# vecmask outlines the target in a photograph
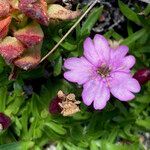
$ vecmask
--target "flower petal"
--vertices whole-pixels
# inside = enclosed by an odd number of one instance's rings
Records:
[[[124,63],[123,60],[126,54],[128,53],[129,49],[127,46],[122,45],[120,46],[119,47],[115,49],[111,49],[111,54],[110,65],[113,69],[114,70],[120,70],[126,68],[123,63]]]
[[[128,53],[129,49],[127,46],[123,45],[119,46],[119,47],[115,49],[111,49],[111,59],[115,59],[118,58],[116,59],[124,57],[127,53]]]
[[[70,69],[72,71],[68,71],[64,73],[64,77],[68,80],[72,82],[77,82],[78,84],[82,84],[89,80],[91,76],[91,74],[92,76],[94,72],[93,69],[93,65],[89,63],[86,59],[87,58],[81,57],[82,58],[77,58],[73,57],[75,58],[70,58],[66,60],[65,61],[64,66],[66,69]]]
[[[112,87],[111,92],[113,95],[114,96],[118,99],[122,101],[127,101],[131,100],[135,98],[134,94],[129,91],[125,89],[117,88],[113,88]]]
[[[83,101],[87,106],[91,105],[92,102],[94,102],[94,108],[97,109],[103,109],[106,105],[106,104],[110,97],[110,93],[108,88],[107,88],[102,80],[98,77],[96,78],[91,80],[84,84],[83,89],[82,95]]]
[[[89,38],[85,38],[87,39],[85,40],[83,45],[84,49],[84,55],[93,65],[97,66],[99,64],[99,60],[100,60],[99,56],[94,46],[94,44],[91,38],[87,37]]]
[[[126,82],[126,86],[128,89],[129,90],[132,92],[137,93],[139,92],[141,88],[139,83],[136,79],[132,78],[129,78],[131,79]]]
[[[66,59],[64,63],[64,67],[67,69],[74,70],[80,70],[82,66],[83,71],[84,70],[86,69],[87,71],[89,67],[90,68],[94,66],[89,62],[88,62],[86,58],[82,57],[79,58],[73,57],[72,58]]]
[[[126,69],[129,69],[133,67],[136,61],[134,56],[130,55],[128,56],[126,56],[123,60],[123,67],[124,65]]]
[[[109,60],[110,56],[110,49],[109,44],[107,40],[106,38],[105,40],[105,37],[101,35],[97,34],[96,34],[93,41],[94,41],[94,43],[95,49],[98,55],[100,60],[102,61],[105,60],[107,62]]]
[[[140,91],[140,86],[138,82],[134,79],[133,79],[131,75],[126,73],[120,72],[116,72],[116,73],[111,74],[112,78],[110,82],[110,89],[112,94],[117,98],[122,101],[127,101],[133,99],[135,97],[133,93],[132,92],[136,93]]]

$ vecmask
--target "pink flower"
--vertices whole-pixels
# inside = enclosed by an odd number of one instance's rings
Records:
[[[88,106],[92,104],[92,101],[95,109],[102,109],[106,106],[107,102],[110,98],[110,93],[115,97],[120,100],[123,101],[128,101],[134,99],[135,95],[132,93],[136,93],[140,91],[140,86],[137,80],[132,77],[130,68],[131,69],[135,63],[135,58],[131,55],[126,56],[129,50],[127,46],[122,45],[116,48],[111,48],[109,45],[108,41],[101,35],[96,34],[93,40],[92,39],[88,37],[84,42],[84,54],[82,57],[78,58],[75,57],[65,60],[64,67],[69,70],[68,71],[64,73],[64,77],[68,80],[72,82],[75,82],[81,85],[83,85],[83,90],[82,94],[83,102]]]

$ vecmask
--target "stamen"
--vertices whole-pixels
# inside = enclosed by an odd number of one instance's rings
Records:
[[[103,78],[109,76],[110,72],[111,72],[110,68],[105,65],[100,65],[102,66],[98,68],[97,72],[100,76],[101,74],[101,78],[102,76]]]

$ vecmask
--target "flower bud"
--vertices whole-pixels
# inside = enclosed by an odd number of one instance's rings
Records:
[[[39,24],[37,23],[33,23],[29,25],[28,25],[25,27],[21,29],[20,29],[14,33],[14,36],[24,44],[28,47],[31,47],[38,44],[43,40],[44,34]]]
[[[0,113],[0,131],[6,129],[10,126],[11,122],[11,119],[9,117],[2,113]]]
[[[60,109],[59,103],[62,101],[58,96],[54,98],[51,102],[49,106],[49,112],[52,114],[56,114],[61,112],[61,107]]]
[[[10,62],[19,56],[24,52],[25,48],[21,42],[14,37],[7,36],[7,37],[2,40],[0,44],[0,53],[4,58],[6,61],[6,62]]]
[[[15,59],[13,63],[15,64],[13,65],[15,65],[22,69],[27,70],[35,68],[39,63],[41,58],[41,51],[42,41],[41,43],[31,48],[29,48],[24,52],[22,56],[17,58],[18,59]]]
[[[138,82],[142,85],[146,83],[150,80],[150,69],[144,68],[146,69],[141,69],[136,72],[133,77],[137,80],[138,80]]]
[[[11,22],[11,18],[9,15],[8,17],[2,20],[0,20],[0,39],[5,37],[7,35],[9,26]]]
[[[25,14],[29,17],[36,20],[39,23],[47,26],[49,23],[49,19],[47,13],[47,4],[45,0],[38,0],[40,1],[34,0],[20,0],[19,5],[19,9]]]
[[[10,8],[9,1],[7,0],[0,0],[0,18],[3,17],[7,16],[9,12]]]
[[[48,13],[49,19],[54,19],[65,20],[69,20],[74,19],[80,15],[80,12],[78,11],[72,11],[65,8],[60,5],[56,4],[50,4],[48,7]]]

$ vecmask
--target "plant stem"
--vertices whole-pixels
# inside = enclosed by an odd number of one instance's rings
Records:
[[[65,39],[74,29],[78,24],[85,16],[94,6],[99,0],[95,0],[88,8],[84,13],[78,20],[68,31],[61,39],[47,54],[41,59],[40,64],[42,62],[56,50],[59,46]]]

